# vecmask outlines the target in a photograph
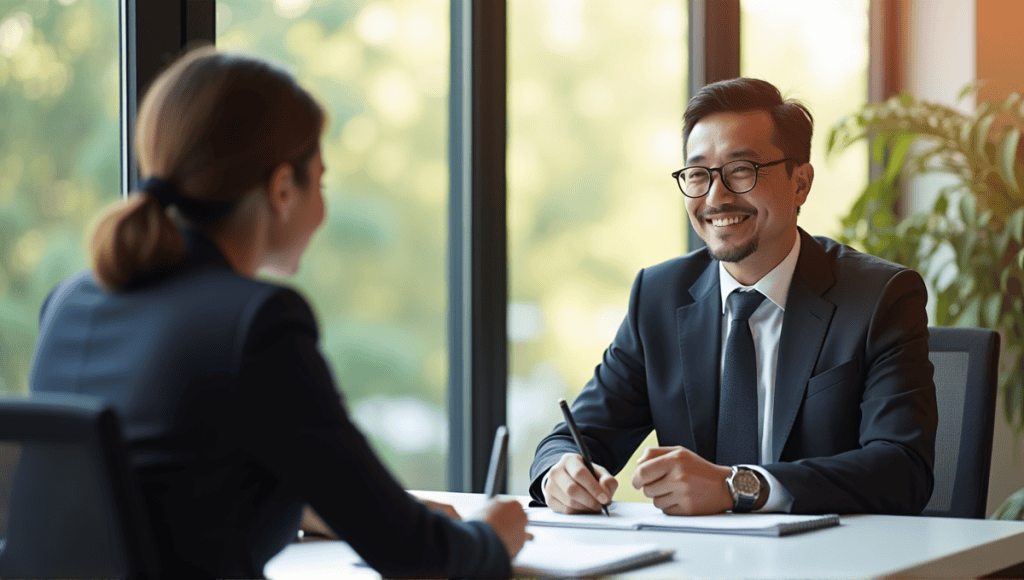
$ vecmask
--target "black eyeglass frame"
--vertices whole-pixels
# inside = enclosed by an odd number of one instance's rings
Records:
[[[722,184],[731,192],[735,194],[744,194],[752,190],[756,187],[760,169],[777,165],[789,161],[796,161],[795,159],[789,158],[783,158],[772,162],[762,163],[740,159],[729,162],[720,167],[688,166],[676,171],[672,173],[672,177],[676,180],[677,185],[685,197],[692,199],[698,199],[707,195],[713,185],[714,177],[714,173],[718,172]],[[754,167],[754,179],[750,188],[742,191],[738,191],[729,186],[727,180],[723,177],[722,169],[727,166],[738,162],[749,163]],[[709,177],[707,189],[703,194],[696,196],[689,195],[685,189],[685,180],[680,178],[686,170],[698,168],[708,171]]]

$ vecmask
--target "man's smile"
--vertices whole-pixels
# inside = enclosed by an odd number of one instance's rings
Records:
[[[716,217],[705,220],[715,227],[723,227],[737,224],[749,218],[749,215],[741,215],[739,216]]]
[[[746,221],[751,217],[757,215],[757,211],[753,209],[730,207],[727,206],[720,209],[701,212],[700,217],[705,223],[715,227],[727,227],[737,225]]]

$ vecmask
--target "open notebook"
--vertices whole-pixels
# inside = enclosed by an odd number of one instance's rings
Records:
[[[601,576],[629,570],[672,559],[674,551],[660,549],[656,544],[630,544],[614,545],[586,544],[563,540],[556,541],[528,541],[513,562],[513,569],[516,576],[565,578],[576,578]]]
[[[615,502],[609,506],[610,517],[603,514],[566,515],[555,512],[547,507],[526,509],[531,525],[599,529],[645,529],[665,531],[740,534],[750,535],[781,536],[839,525],[839,515],[741,514],[728,513],[710,516],[668,516],[650,503]]]

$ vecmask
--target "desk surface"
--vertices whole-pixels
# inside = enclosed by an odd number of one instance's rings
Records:
[[[620,575],[615,578],[867,578],[890,577],[915,578],[966,578],[982,576],[1024,562],[1024,522],[871,515],[842,516],[840,526],[782,538],[670,532],[597,530],[530,527],[536,541],[557,543],[559,538],[598,544],[619,544],[633,541],[658,544],[675,550],[675,560]],[[268,563],[264,573],[273,580],[307,579],[322,576],[337,577],[340,571],[347,576],[379,577],[367,568],[352,565],[359,560],[345,543],[338,542],[292,544]],[[483,495],[440,492],[414,492],[423,497],[452,504],[466,518],[479,509],[486,501]]]

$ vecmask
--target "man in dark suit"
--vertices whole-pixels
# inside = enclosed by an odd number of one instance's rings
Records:
[[[593,512],[610,501],[618,484],[613,477],[653,428],[661,446],[645,450],[631,482],[667,514],[692,515],[736,511],[920,513],[930,499],[933,483],[934,442],[937,413],[927,342],[926,289],[915,271],[855,251],[828,238],[810,236],[797,226],[797,216],[810,191],[815,172],[809,162],[813,117],[801,103],[783,99],[774,85],[754,79],[735,79],[706,86],[690,101],[684,119],[684,153],[687,167],[676,174],[692,225],[707,247],[640,271],[633,285],[627,315],[594,375],[573,404],[573,412],[600,478],[595,479],[585,467],[564,423],[540,443],[531,470],[531,496],[562,513]]]

